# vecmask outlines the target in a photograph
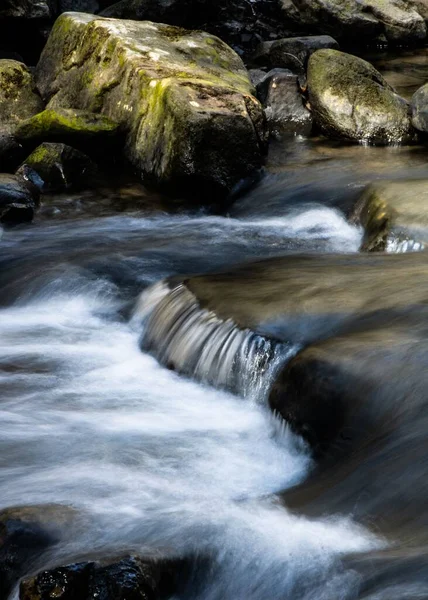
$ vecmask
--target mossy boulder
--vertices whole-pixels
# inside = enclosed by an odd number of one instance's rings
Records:
[[[12,18],[35,19],[48,19],[54,17],[56,10],[56,0],[2,0],[2,4],[0,8],[0,18]]]
[[[408,250],[422,250],[428,243],[428,178],[418,180],[382,181],[372,183],[365,189],[354,210],[351,219],[364,227],[363,250],[401,252]]]
[[[403,0],[281,0],[287,16],[295,21],[302,27],[309,27],[314,31],[322,33],[328,33],[346,42],[366,43],[372,41],[382,34],[389,41],[395,43],[421,43],[426,39],[427,31],[425,21],[413,3]]]
[[[32,75],[28,69],[24,64],[14,60],[6,59],[0,60],[0,127],[11,127],[43,110],[44,105],[40,96],[37,91]]]
[[[415,134],[411,124],[408,104],[393,89],[373,66],[358,57],[331,49],[316,51],[309,59],[307,78],[310,104],[315,122],[326,135],[356,142],[390,144],[409,142]]]
[[[196,193],[200,201],[224,198],[241,179],[252,175],[262,165],[262,152],[265,141],[264,117],[262,107],[253,95],[253,89],[244,66],[238,55],[219,39],[204,32],[193,32],[161,24],[106,19],[78,13],[66,13],[57,20],[37,67],[36,80],[44,98],[49,101],[48,107],[79,108],[99,113],[119,123],[126,133],[125,155],[147,181],[189,194]]]
[[[24,164],[36,171],[44,182],[43,191],[60,191],[65,189],[78,188],[88,183],[97,171],[97,167],[87,155],[71,147],[64,144],[45,142],[39,146],[25,159]]]

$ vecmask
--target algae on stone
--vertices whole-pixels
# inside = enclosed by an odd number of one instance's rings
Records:
[[[48,107],[72,107],[99,112],[119,123],[126,132],[126,156],[144,177],[157,183],[199,193],[202,202],[214,195],[225,196],[243,178],[253,174],[261,165],[265,134],[262,108],[253,95],[253,89],[244,66],[237,54],[219,39],[203,32],[193,32],[160,24],[109,19],[74,13],[63,15],[57,20],[38,65],[36,78],[43,96],[49,103]]]
[[[308,65],[308,82],[309,98],[315,121],[325,134],[334,137],[358,142],[391,144],[409,142],[415,134],[411,124],[408,105],[393,89],[373,66],[360,58],[335,50],[319,50],[310,57]]]

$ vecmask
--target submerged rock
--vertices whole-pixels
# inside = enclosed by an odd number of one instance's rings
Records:
[[[400,252],[423,249],[428,242],[428,216],[427,212],[428,200],[428,179],[418,180],[382,181],[371,183],[365,190],[355,206],[351,219],[364,227],[364,236],[362,249],[370,251],[381,251]]]
[[[44,105],[41,98],[38,93],[31,73],[25,65],[17,61],[13,60],[4,59],[0,61],[0,127],[9,126],[16,124],[36,114],[44,109]]]
[[[290,132],[304,135],[308,135],[312,128],[312,119],[311,114],[308,109],[304,106],[304,99],[301,92],[297,75],[285,69],[274,69],[265,75],[264,79],[257,85],[257,94],[264,107],[271,134],[277,135],[287,131]]]
[[[96,166],[87,155],[69,146],[63,144],[47,143],[43,143],[27,157],[24,163],[38,173],[44,182],[43,191],[60,191],[66,189],[79,187],[83,185],[93,177],[97,170]]]
[[[37,174],[33,174],[25,170],[19,175],[0,174],[0,223],[14,224],[32,221],[40,196],[40,189],[43,182],[37,179]]]
[[[264,118],[262,108],[253,95],[247,72],[240,58],[220,40],[203,32],[191,32],[159,24],[95,18],[88,15],[68,13],[61,16],[56,23],[37,68],[37,81],[43,96],[50,101],[48,108],[74,106],[101,113],[118,122],[126,132],[126,153],[130,161],[147,180],[189,194],[196,192],[199,202],[225,197],[241,179],[252,175],[261,166],[264,137]]]
[[[9,508],[0,511],[0,597],[6,599],[14,586],[22,575],[28,570],[36,559],[43,554],[47,548],[58,541],[62,529],[72,523],[76,515],[74,511],[67,507],[53,504],[34,506]]]
[[[253,59],[257,64],[273,68],[287,68],[299,73],[305,71],[309,57],[317,50],[322,49],[339,49],[339,44],[331,37],[324,34],[319,36],[304,36],[280,39],[275,41],[269,41],[261,43],[257,49]]]
[[[308,87],[310,104],[315,122],[326,135],[356,142],[392,144],[407,142],[412,138],[413,134],[408,105],[393,89],[373,66],[360,58],[334,50],[319,50],[310,57],[308,65]]]
[[[388,41],[399,44],[406,43],[421,43],[425,40],[427,33],[426,25],[424,20],[413,3],[401,0],[281,0],[286,14],[301,26],[305,26],[322,33],[328,33],[347,42],[366,43],[372,41],[378,36],[383,34]]]
[[[59,567],[39,573],[33,577],[23,580],[20,586],[20,600],[51,600],[56,597],[66,600],[91,600],[97,598],[104,600],[159,600],[170,597],[176,590],[178,581],[185,565],[185,561],[177,559],[149,558],[132,555],[114,559],[98,561],[87,561]]]

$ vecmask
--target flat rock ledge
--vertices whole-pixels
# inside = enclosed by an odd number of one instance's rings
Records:
[[[225,198],[241,180],[253,176],[261,166],[265,141],[264,111],[256,98],[246,70],[239,56],[221,40],[204,32],[193,32],[161,24],[101,18],[81,13],[65,13],[56,21],[36,70],[37,85],[49,108],[65,108],[84,109],[104,114],[121,125],[126,133],[125,154],[146,181],[190,195],[197,194],[199,203]]]

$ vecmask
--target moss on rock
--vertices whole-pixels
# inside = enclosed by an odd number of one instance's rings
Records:
[[[237,54],[219,39],[203,32],[195,32],[160,24],[109,19],[74,13],[61,15],[55,25],[37,68],[37,80],[43,96],[49,101],[48,107],[72,107],[99,112],[118,122],[126,132],[126,154],[131,162],[145,178],[161,185],[179,187],[188,192],[194,187],[202,194],[226,196],[241,178],[251,175],[262,163],[262,149],[265,134],[262,108],[253,95],[253,89],[244,66]]]
[[[44,106],[41,98],[38,93],[32,76],[29,70],[23,63],[9,59],[2,59],[0,62],[0,126],[12,127],[23,120],[24,120],[43,110]]]
[[[318,50],[310,57],[308,65],[308,86],[310,103],[316,123],[329,136],[358,142],[394,144],[410,141],[415,134],[411,124],[408,105],[393,89],[373,66],[360,58],[332,49]]]

